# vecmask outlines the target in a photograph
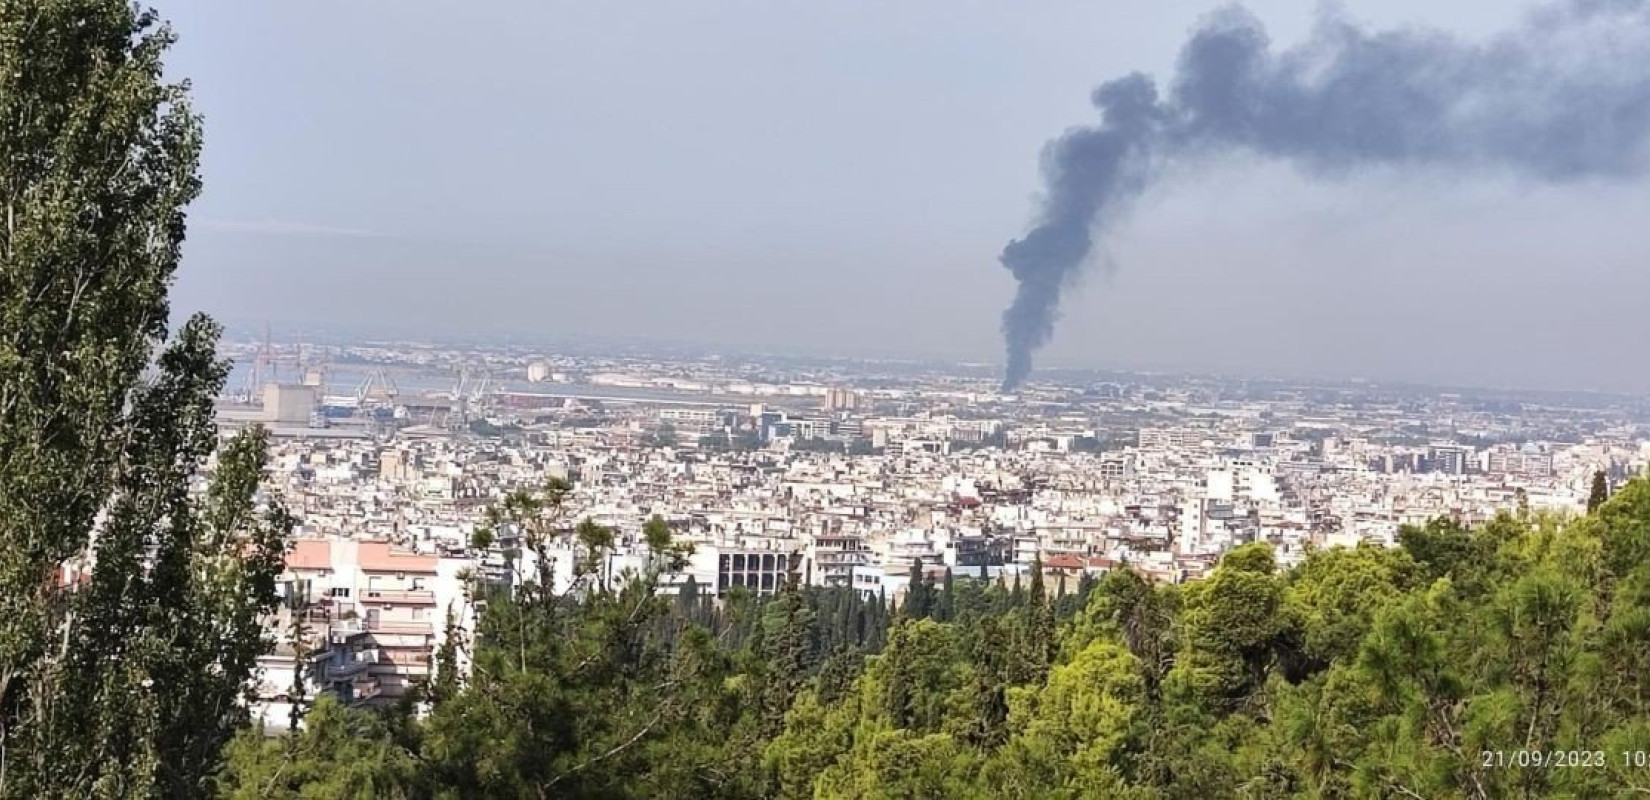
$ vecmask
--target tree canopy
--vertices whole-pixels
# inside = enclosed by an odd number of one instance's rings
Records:
[[[0,0],[0,587],[0,797],[192,797],[209,795],[224,743],[246,722],[245,696],[258,656],[269,648],[261,618],[274,606],[289,518],[280,507],[258,501],[266,437],[252,428],[219,449],[213,406],[229,367],[215,356],[219,327],[202,316],[191,319],[169,338],[167,297],[185,234],[185,206],[197,196],[201,127],[182,84],[165,81],[161,59],[174,37],[154,14],[122,0]],[[214,478],[203,493],[191,486],[210,461]]]
[[[1039,568],[1017,587],[955,573],[942,584],[917,579],[897,615],[863,592],[793,586],[769,598],[658,595],[654,575],[571,602],[521,601],[489,606],[482,619],[474,677],[407,736],[356,723],[377,744],[336,748],[379,770],[370,786],[395,785],[402,796],[802,798],[1401,797],[1609,796],[1650,786],[1644,772],[1623,754],[1650,747],[1650,536],[1650,488],[1637,478],[1587,517],[1505,516],[1469,529],[1444,520],[1404,530],[1399,548],[1323,549],[1282,571],[1265,543],[1237,547],[1205,580],[1160,586],[1125,568],[1081,583],[1070,604],[1047,590]],[[1493,753],[1585,751],[1603,760],[1589,769],[1519,769],[1495,764]],[[268,766],[249,758],[226,773],[226,788],[243,792]]]

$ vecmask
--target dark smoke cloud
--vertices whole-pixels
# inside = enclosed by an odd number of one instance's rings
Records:
[[[1335,177],[1373,166],[1460,170],[1496,170],[1544,182],[1626,178],[1644,173],[1650,130],[1650,15],[1643,0],[1576,0],[1539,9],[1517,30],[1486,42],[1469,42],[1424,29],[1368,30],[1334,14],[1323,18],[1308,42],[1275,52],[1260,22],[1240,7],[1226,8],[1205,19],[1183,48],[1168,98],[1161,98],[1152,79],[1137,73],[1102,85],[1093,95],[1102,123],[1072,130],[1047,145],[1043,157],[1046,192],[1035,227],[1005,247],[999,259],[1019,283],[1002,323],[1008,354],[1004,390],[1020,385],[1029,373],[1033,353],[1051,339],[1062,293],[1092,256],[1096,238],[1163,168],[1189,156],[1245,151],[1293,163],[1311,175]]]

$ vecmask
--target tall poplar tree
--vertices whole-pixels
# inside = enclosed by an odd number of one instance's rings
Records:
[[[200,316],[187,322],[168,346],[168,293],[185,235],[185,206],[197,196],[201,125],[187,103],[187,86],[164,79],[161,58],[174,36],[155,14],[122,0],[0,0],[0,797],[188,797],[205,795],[225,742],[246,716],[243,700],[258,657],[268,645],[260,618],[274,606],[288,516],[255,500],[266,451],[261,431],[247,432],[218,453],[214,481],[202,492],[190,488],[218,444],[212,407],[229,369],[215,355],[219,327]]]

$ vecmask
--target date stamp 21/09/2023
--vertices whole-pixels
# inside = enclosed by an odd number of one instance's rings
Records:
[[[1572,768],[1585,769],[1613,767],[1650,770],[1650,750],[1629,750],[1614,752],[1599,750],[1513,750],[1507,751],[1491,750],[1481,751],[1481,768],[1550,769],[1565,769]]]

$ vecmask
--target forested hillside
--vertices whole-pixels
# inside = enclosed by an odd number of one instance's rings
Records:
[[[737,597],[717,609],[691,590],[676,599],[653,594],[670,554],[620,592],[593,592],[580,601],[532,590],[490,603],[474,641],[476,669],[467,681],[447,669],[429,687],[436,710],[425,722],[317,705],[302,736],[268,741],[249,731],[232,746],[222,785],[230,796],[963,798],[970,797],[1602,797],[1650,789],[1642,754],[1650,743],[1650,484],[1639,478],[1585,518],[1503,517],[1470,531],[1444,521],[1403,531],[1401,547],[1324,550],[1282,572],[1264,543],[1237,548],[1209,578],[1184,585],[1152,585],[1125,568],[1061,588],[1036,579],[1012,586],[960,574],[918,588],[895,613],[843,590],[795,589],[763,602]],[[604,532],[586,524],[578,535],[593,558],[605,547]],[[552,492],[514,510],[546,514],[561,492]],[[660,553],[674,553],[662,524],[652,525]]]

